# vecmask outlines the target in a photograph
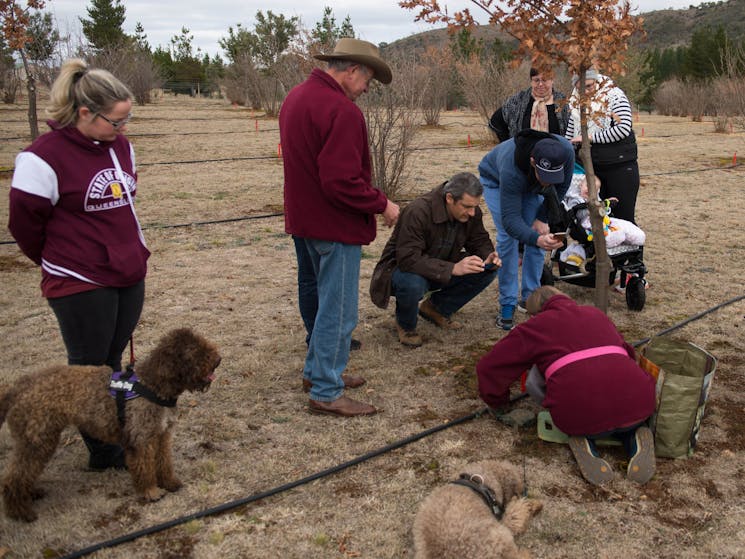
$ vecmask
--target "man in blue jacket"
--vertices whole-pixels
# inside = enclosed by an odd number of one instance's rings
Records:
[[[559,203],[570,185],[574,163],[574,152],[570,143],[558,135],[527,129],[519,132],[517,136],[499,144],[486,155],[479,164],[480,179],[484,188],[484,196],[497,230],[497,252],[503,264],[498,271],[500,312],[497,318],[497,326],[511,331],[519,291],[523,302],[539,286],[544,262],[544,251],[560,248],[564,241],[553,236],[548,223],[557,224],[561,222]],[[518,276],[520,265],[518,249],[519,242],[525,246],[522,261],[522,286],[519,290]]]

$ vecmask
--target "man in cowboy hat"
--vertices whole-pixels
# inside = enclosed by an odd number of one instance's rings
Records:
[[[377,412],[375,407],[344,396],[344,387],[355,388],[364,384],[365,379],[343,374],[348,361],[352,333],[358,321],[358,292],[361,246],[374,240],[376,235],[375,214],[382,214],[386,226],[394,226],[400,208],[371,184],[371,168],[366,124],[363,114],[354,102],[368,87],[373,78],[387,85],[392,79],[391,69],[380,57],[377,47],[369,42],[348,38],[339,39],[333,53],[314,57],[329,62],[326,70],[314,69],[305,81],[291,90],[281,108],[279,119],[284,168],[285,231],[293,236],[298,264],[298,291],[300,312],[309,334],[308,348],[303,371],[303,388],[310,393],[309,408],[310,412],[344,416],[370,415]]]

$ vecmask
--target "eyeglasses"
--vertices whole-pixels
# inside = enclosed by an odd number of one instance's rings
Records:
[[[97,113],[97,115],[110,124],[116,130],[127,124],[131,119],[133,115],[130,113],[124,118],[116,121],[111,119],[100,113]]]
[[[537,85],[542,83],[545,84],[550,82],[553,80],[543,78],[533,77],[531,80],[532,83]]]

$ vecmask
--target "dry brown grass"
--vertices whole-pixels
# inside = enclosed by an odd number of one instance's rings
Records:
[[[278,486],[481,408],[475,389],[474,363],[503,333],[494,326],[496,290],[483,293],[458,315],[468,326],[460,332],[443,333],[427,323],[420,325],[426,345],[413,351],[396,343],[391,312],[376,309],[366,296],[371,272],[390,232],[384,228],[364,253],[360,291],[359,351],[352,354],[349,368],[370,381],[356,394],[385,410],[378,416],[348,420],[308,415],[300,385],[305,336],[296,306],[294,253],[280,217],[173,228],[163,226],[271,214],[282,209],[282,169],[277,154],[277,123],[218,102],[177,97],[139,108],[129,128],[140,166],[138,210],[152,252],[144,314],[135,336],[135,353],[143,356],[163,332],[176,325],[190,325],[219,344],[224,359],[211,392],[182,398],[175,438],[175,465],[186,487],[152,505],[137,502],[126,472],[88,473],[83,443],[72,429],[40,480],[49,495],[36,504],[40,519],[30,526],[0,518],[0,557],[33,557],[66,552]],[[745,304],[740,301],[671,334],[696,343],[718,356],[719,363],[697,453],[689,460],[659,460],[657,477],[641,488],[620,478],[606,489],[593,489],[583,482],[567,448],[538,440],[534,429],[513,430],[483,416],[330,477],[227,513],[199,520],[102,552],[99,557],[399,558],[412,555],[411,525],[419,502],[434,486],[452,478],[464,462],[495,458],[525,464],[530,493],[544,501],[545,508],[519,542],[539,558],[732,558],[745,556],[745,448],[743,378],[745,367]],[[643,178],[637,218],[649,236],[645,257],[652,286],[643,312],[629,313],[621,296],[612,296],[609,313],[630,342],[638,340],[742,293],[745,255],[743,168],[717,170],[743,149],[743,134],[713,134],[713,124],[643,115],[636,123]],[[38,292],[39,274],[12,244],[0,245],[0,353],[5,364],[4,381],[66,358],[53,314]],[[417,139],[422,147],[443,147],[416,152],[406,198],[413,198],[458,171],[474,171],[486,150],[486,130],[474,113],[444,113],[441,127],[425,129]],[[1,106],[0,170],[8,168],[27,141],[24,107]],[[0,222],[7,223],[8,172],[0,175]],[[592,303],[592,290],[569,286],[567,291],[583,303]],[[11,446],[7,429],[0,431],[0,463],[6,460]],[[247,157],[232,161],[156,165],[152,163]],[[609,459],[620,470],[624,456],[611,450]]]

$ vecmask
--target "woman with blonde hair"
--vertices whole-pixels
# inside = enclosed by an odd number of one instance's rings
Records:
[[[115,371],[121,370],[121,356],[140,316],[144,300],[144,279],[149,255],[134,208],[137,183],[134,150],[124,134],[131,115],[132,95],[129,89],[108,71],[90,68],[81,59],[66,60],[52,88],[49,125],[51,130],[38,138],[17,157],[10,191],[9,228],[23,254],[41,267],[41,291],[56,315],[70,365],[108,365]],[[122,449],[93,439],[82,433],[90,452],[89,468],[96,470],[125,466]]]

